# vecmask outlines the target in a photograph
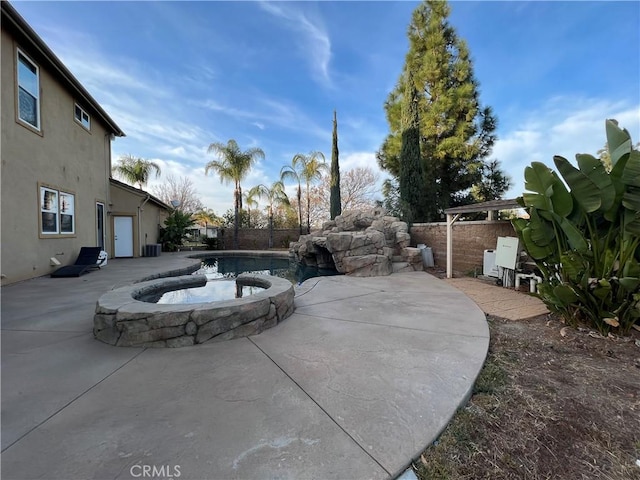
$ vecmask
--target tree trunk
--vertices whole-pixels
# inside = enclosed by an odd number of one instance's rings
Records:
[[[272,208],[270,205],[269,210],[269,241],[268,245],[269,249],[273,248],[273,215]]]
[[[297,193],[298,204],[299,214],[299,232],[301,236],[303,234],[302,227],[302,214],[301,193],[301,189],[299,185]]]
[[[235,192],[234,213],[234,242],[233,240],[234,249],[238,249],[239,241],[239,219],[240,197],[240,193],[237,188]]]
[[[337,115],[334,109],[333,131],[332,152],[332,158],[330,174],[330,219],[334,220],[336,216],[341,215],[341,201],[340,182],[339,159],[337,128]]]
[[[307,200],[307,234],[310,234],[310,194],[309,190],[310,188],[308,182],[307,184],[307,190],[306,194]]]

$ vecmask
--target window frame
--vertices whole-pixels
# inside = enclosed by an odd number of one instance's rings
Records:
[[[38,208],[39,238],[51,238],[72,237],[76,237],[76,196],[75,192],[60,188],[44,183],[38,183]]]
[[[42,132],[41,123],[41,90],[40,85],[41,81],[40,68],[24,51],[17,47],[16,52],[16,116],[18,121],[23,125],[40,133]],[[22,89],[27,95],[34,96],[27,89],[21,86],[20,81],[20,66],[22,62],[23,58],[28,68],[29,65],[35,69],[36,83],[36,96],[34,97],[36,106],[36,125],[32,124],[29,120],[22,118],[20,106],[20,93]]]
[[[59,191],[59,215],[60,235],[75,235],[75,223],[76,218],[75,211],[75,194],[64,191]],[[66,225],[67,225],[71,226],[67,230]],[[66,199],[67,203],[65,206],[65,200]]]
[[[86,131],[91,131],[91,118],[89,114],[76,102],[74,102],[74,118],[75,122],[82,126]],[[77,115],[78,111],[80,112],[80,119]],[[86,125],[84,122],[84,118],[86,115]]]

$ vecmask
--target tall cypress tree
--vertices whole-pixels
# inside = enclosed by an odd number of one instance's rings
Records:
[[[450,9],[447,3],[440,0],[426,0],[414,10],[408,32],[410,47],[405,59],[404,69],[395,88],[390,94],[385,105],[385,109],[390,131],[377,155],[380,166],[394,177],[399,178],[403,129],[402,120],[402,105],[410,72],[418,92],[418,105],[420,128],[421,155],[425,181],[422,188],[423,195],[431,199],[425,221],[437,220],[444,209],[460,204],[468,197],[464,193],[480,180],[484,158],[488,156],[495,141],[496,120],[489,107],[483,108],[480,104],[478,87],[468,49],[464,41],[460,40],[448,20]]]
[[[330,185],[330,218],[333,220],[337,216],[341,214],[341,205],[340,182],[339,157],[337,127],[337,115],[334,109],[333,130],[332,155]]]
[[[426,197],[424,193],[424,185],[425,181],[421,159],[418,102],[418,94],[411,73],[408,71],[406,86],[403,99],[403,122],[404,127],[401,138],[401,148],[399,158],[400,169],[399,174],[399,182],[400,204],[403,220],[410,223],[424,219],[426,215]]]

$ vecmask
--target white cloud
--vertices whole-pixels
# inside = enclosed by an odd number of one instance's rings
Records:
[[[331,131],[321,127],[300,108],[291,102],[286,100],[272,98],[256,92],[252,96],[252,110],[227,106],[215,100],[209,99],[197,105],[224,114],[236,119],[246,119],[251,124],[257,126],[260,130],[264,130],[270,125],[284,129],[299,132],[326,140],[331,138]]]
[[[594,155],[603,147],[606,141],[605,126],[605,118],[616,118],[621,126],[628,129],[635,143],[640,137],[640,105],[632,105],[627,102],[618,102],[600,99],[557,97],[549,101],[539,109],[524,116],[522,121],[509,130],[502,133],[494,148],[492,157],[500,160],[502,169],[510,175],[514,185],[505,196],[509,198],[520,196],[524,190],[524,169],[534,161],[542,162],[554,169],[553,156],[559,155],[573,161],[576,153],[588,153]]]
[[[375,187],[375,198],[381,200],[383,199],[382,188],[383,182],[390,177],[388,173],[380,169],[377,161],[375,152],[362,152],[353,152],[342,154],[340,154],[339,161],[340,169],[341,173],[356,168],[370,168],[378,177],[378,181]]]
[[[214,173],[209,172],[209,175],[205,175],[203,166],[199,168],[194,168],[181,162],[157,158],[149,159],[158,164],[161,169],[162,175],[158,178],[151,178],[144,190],[152,191],[154,187],[163,183],[165,178],[172,174],[175,178],[180,178],[184,177],[189,179],[193,185],[198,197],[206,207],[211,208],[219,215],[223,214],[229,209],[233,207],[233,185],[221,183],[219,177]]]
[[[341,171],[344,171],[360,167],[371,167],[375,172],[380,172],[375,156],[375,152],[353,152],[339,155],[339,163]]]
[[[300,49],[300,54],[310,62],[310,66],[316,77],[317,81],[325,86],[331,86],[331,81],[329,67],[331,59],[331,42],[328,34],[318,18],[309,18],[304,12],[292,7],[293,3],[285,3],[260,1],[259,4],[262,9],[274,16],[283,19],[288,28],[294,31],[302,34],[302,44]]]

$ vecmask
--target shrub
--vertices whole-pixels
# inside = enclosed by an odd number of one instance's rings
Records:
[[[640,152],[633,149],[629,131],[619,128],[616,120],[606,120],[606,132],[612,168],[608,173],[599,159],[587,154],[576,154],[578,169],[563,157],[555,156],[554,162],[567,186],[555,172],[542,163],[534,162],[525,169],[525,192],[519,201],[531,218],[511,220],[515,229],[529,255],[534,259],[543,276],[538,294],[550,310],[559,314],[570,324],[582,321],[591,325],[604,335],[613,330],[625,335],[640,318]]]
[[[163,245],[163,249],[170,252],[175,251],[183,244],[183,239],[185,239],[187,235],[187,231],[195,222],[191,217],[191,215],[178,210],[174,210],[165,221],[165,226],[160,231],[160,239]]]
[[[205,237],[204,236],[203,241],[206,245],[206,249],[209,250],[218,250],[220,249],[220,245],[221,243],[218,238],[214,237]]]

